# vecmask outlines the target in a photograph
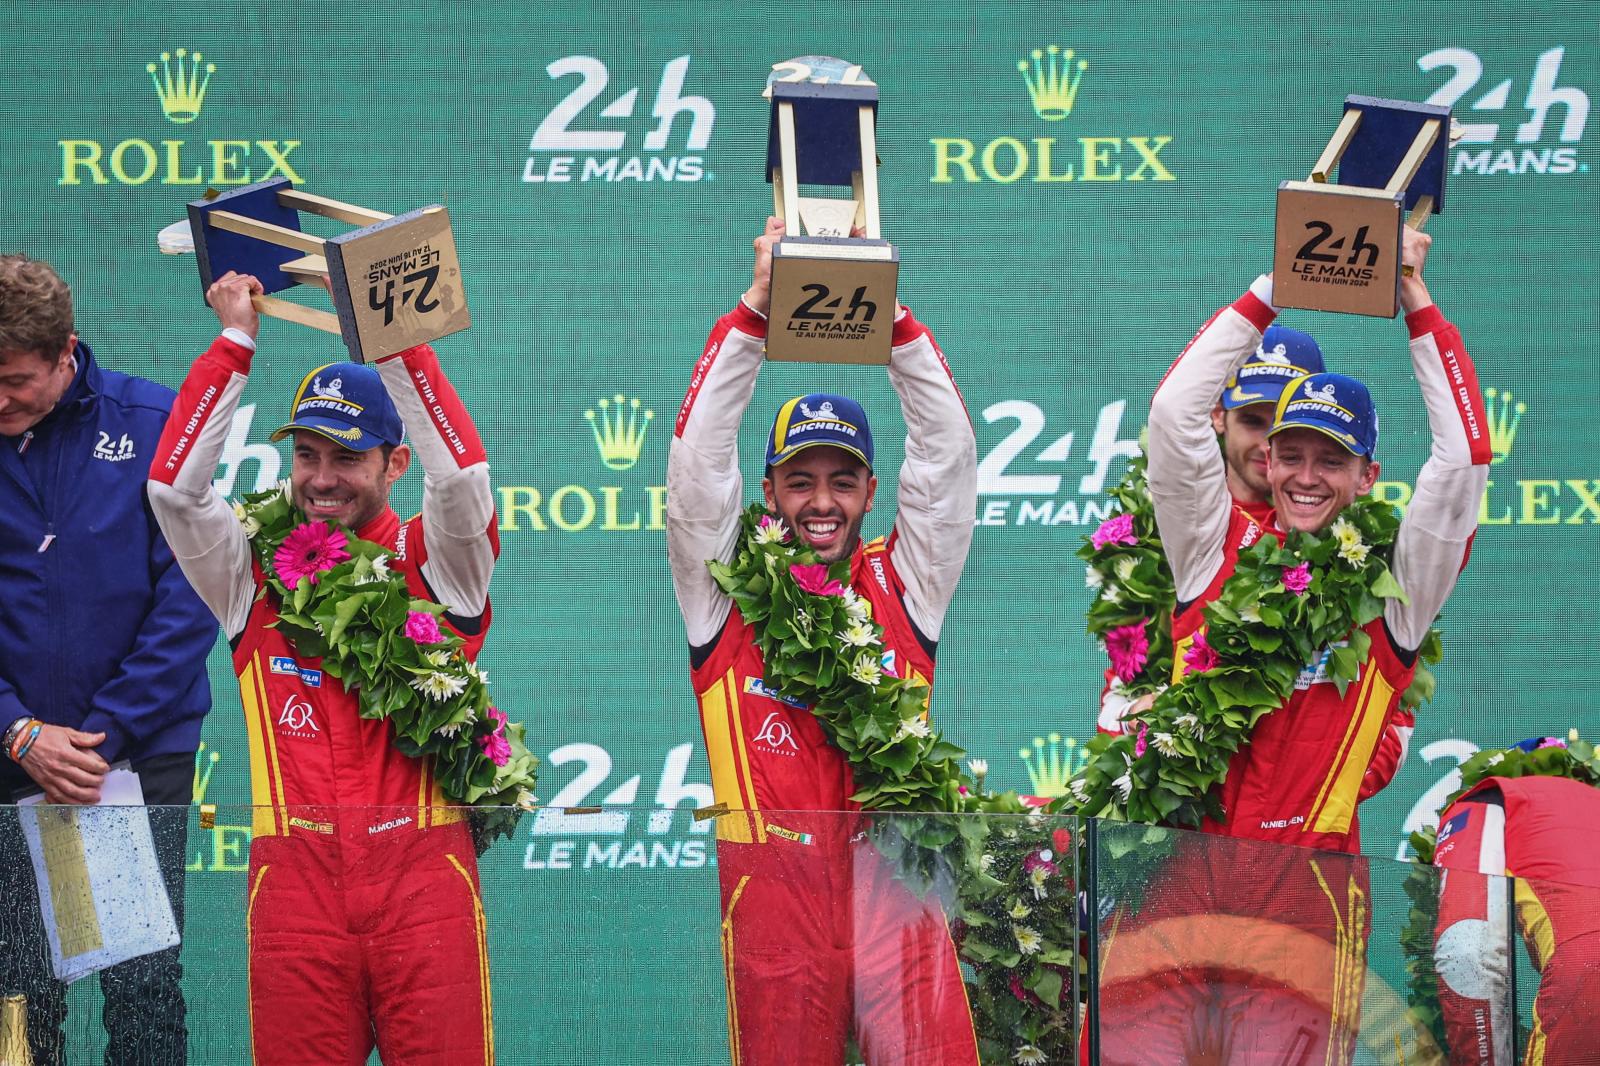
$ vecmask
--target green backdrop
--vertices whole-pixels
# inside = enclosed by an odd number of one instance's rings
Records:
[[[282,173],[323,194],[392,212],[438,201],[449,205],[476,325],[437,346],[489,445],[504,545],[493,588],[495,623],[482,659],[544,764],[543,802],[689,808],[710,801],[709,779],[661,534],[665,458],[674,415],[707,330],[747,284],[750,244],[772,202],[763,178],[768,64],[796,54],[838,54],[862,64],[883,89],[879,133],[884,229],[902,253],[901,298],[935,329],[962,387],[980,439],[979,529],[942,644],[935,714],[950,737],[989,759],[993,784],[1047,792],[1092,726],[1103,657],[1081,629],[1087,594],[1073,550],[1100,517],[1163,370],[1206,317],[1269,265],[1275,183],[1307,174],[1351,92],[1454,104],[1468,132],[1450,155],[1448,195],[1427,272],[1435,298],[1462,330],[1490,396],[1497,459],[1471,564],[1446,610],[1438,699],[1419,716],[1410,763],[1364,811],[1366,851],[1391,857],[1466,752],[1590,721],[1600,460],[1592,447],[1597,281],[1593,94],[1600,91],[1600,44],[1591,4],[1062,5],[1053,3],[689,4],[606,0],[591,4],[238,5],[17,3],[7,8],[0,246],[52,260],[75,288],[80,330],[106,364],[175,385],[216,331],[190,260],[160,257],[154,236],[200,193]],[[584,892],[572,880],[613,879],[600,894],[673,893],[678,878],[706,887],[710,848],[684,815],[526,820],[510,848],[526,857],[515,892]],[[1383,408],[1383,492],[1402,500],[1428,446],[1401,323],[1299,312],[1284,319],[1319,336],[1332,366],[1367,379]],[[334,339],[269,321],[220,483],[244,492],[287,472],[287,457],[265,441],[305,369],[343,354]],[[876,420],[884,503],[893,499],[902,432],[896,403],[880,369],[771,365],[740,437],[751,477],[771,410],[796,392],[830,388],[859,396]],[[247,760],[233,677],[219,648],[201,766],[210,802],[248,803]],[[1018,63],[1050,45],[1072,50],[1069,114],[1037,108]],[[203,56],[205,95],[186,112],[166,110],[155,83],[180,48]],[[603,452],[588,412],[603,426],[619,398],[639,405],[637,448]],[[197,871],[224,870],[244,860],[241,831],[195,847]],[[396,506],[415,507],[419,482],[411,478]],[[879,507],[868,532],[885,532],[892,507]]]

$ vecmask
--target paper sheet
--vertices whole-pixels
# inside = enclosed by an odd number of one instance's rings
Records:
[[[177,945],[180,938],[157,860],[150,824],[137,774],[119,765],[106,774],[98,806],[47,806],[41,793],[18,800],[18,813],[33,863],[55,977],[68,983],[121,962]]]

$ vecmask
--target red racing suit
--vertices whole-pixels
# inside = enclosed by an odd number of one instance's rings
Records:
[[[1434,865],[1444,868],[1434,953],[1451,1063],[1511,1066],[1514,1022],[1508,1009],[1510,903],[1502,876],[1516,877],[1513,887],[1517,927],[1541,977],[1533,1006],[1533,1027],[1523,1066],[1581,1066],[1597,1059],[1594,1019],[1600,1015],[1600,850],[1594,846],[1596,826],[1600,826],[1600,789],[1563,777],[1486,778],[1442,814]]]
[[[395,749],[390,723],[360,718],[356,696],[273,628],[278,606],[254,563],[242,525],[211,484],[253,358],[248,336],[229,329],[196,361],[181,389],[151,471],[152,507],[191,583],[219,618],[232,646],[249,736],[254,822],[247,907],[252,1045],[255,1062],[279,1064],[365,1063],[375,1044],[385,1063],[493,1063],[493,1042],[486,931],[471,834],[460,810],[448,807],[428,760],[405,757]],[[489,625],[488,579],[498,547],[485,453],[474,428],[430,347],[422,346],[385,360],[378,367],[427,472],[422,514],[403,524],[388,507],[355,535],[393,549],[391,568],[405,576],[412,595],[449,606],[443,622],[466,640],[465,655],[475,657]]]
[[[1346,1062],[1354,1052],[1369,922],[1367,870],[1359,859],[1194,839],[1186,842],[1147,891],[1144,908],[1105,950],[1110,960],[1102,981],[1102,1061],[1106,1063],[1181,1063],[1222,1050],[1229,1063]],[[1369,626],[1372,655],[1341,698],[1326,670],[1327,653],[1303,669],[1285,706],[1261,719],[1230,765],[1219,795],[1227,820],[1203,825],[1208,833],[1352,853],[1359,850],[1357,803],[1393,777],[1403,759],[1413,720],[1397,706],[1414,670],[1415,654],[1465,563],[1491,456],[1475,373],[1457,332],[1432,305],[1406,315],[1413,367],[1427,410],[1432,446],[1398,533],[1390,566],[1410,602],[1387,601],[1383,616]],[[1232,504],[1208,413],[1228,376],[1256,347],[1274,315],[1268,277],[1205,324],[1168,373],[1151,403],[1149,483],[1179,602],[1174,622],[1175,666],[1181,680],[1184,652],[1203,623],[1203,610],[1232,573],[1240,550],[1264,536],[1282,536],[1274,523],[1261,524]],[[1206,945],[1212,959],[1170,947],[1175,928],[1181,945]]]
[[[716,323],[678,418],[668,469],[667,534],[675,587],[691,644],[691,675],[701,711],[716,800],[732,811],[717,822],[730,1040],[734,1063],[838,1066],[851,1028],[864,1055],[872,1064],[977,1063],[976,1042],[954,945],[938,902],[918,900],[898,881],[865,836],[865,819],[854,812],[852,770],[807,707],[772,690],[748,626],[705,569],[707,559],[729,559],[737,548],[742,491],[736,448],[737,429],[760,371],[766,320],[742,303]],[[948,368],[928,331],[906,312],[895,323],[889,376],[900,396],[908,432],[893,533],[856,548],[850,582],[884,628],[884,671],[932,681],[936,641],[972,536],[976,486],[976,440]]]

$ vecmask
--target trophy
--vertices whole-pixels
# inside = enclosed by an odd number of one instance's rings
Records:
[[[832,57],[806,56],[775,64],[764,93],[772,102],[766,174],[773,187],[774,213],[786,223],[785,237],[774,247],[767,357],[774,360],[884,365],[889,361],[896,300],[898,253],[880,234],[875,124],[879,88],[856,66]],[[802,195],[802,186],[849,187],[849,198]],[[864,237],[851,237],[853,228],[863,230]]]
[[[1399,311],[1399,297],[1402,214],[1411,212],[1405,223],[1420,229],[1430,215],[1442,211],[1451,120],[1448,107],[1353,95],[1346,97],[1344,116],[1307,181],[1283,181],[1278,188],[1274,264],[1274,301],[1279,306],[1393,318]],[[1337,165],[1337,184],[1328,183]]]
[[[394,216],[298,190],[284,177],[249,185],[187,204],[188,220],[203,291],[229,270],[257,276],[267,294],[253,298],[259,313],[342,336],[353,361],[369,362],[468,328],[471,324],[447,210],[438,204]],[[336,311],[325,311],[269,295],[299,285],[328,286]],[[327,239],[302,231],[300,211],[362,227]]]

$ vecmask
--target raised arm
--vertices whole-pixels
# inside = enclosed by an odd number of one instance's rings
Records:
[[[422,519],[426,555],[420,571],[435,597],[456,619],[469,620],[481,617],[487,604],[490,579],[499,548],[498,535],[488,461],[483,444],[463,403],[446,377],[432,348],[424,344],[377,362],[377,370],[406,427],[408,439],[424,468]]]
[[[666,529],[669,560],[675,590],[692,650],[711,644],[725,623],[732,605],[709,574],[707,561],[730,561],[736,549],[742,489],[737,450],[738,430],[761,368],[769,302],[772,247],[783,235],[783,223],[771,218],[763,235],[754,242],[756,256],[753,283],[736,307],[717,321],[697,362],[677,418],[668,459]]]
[[[1474,367],[1458,331],[1435,306],[1422,279],[1422,269],[1431,240],[1426,234],[1406,229],[1403,260],[1414,268],[1412,276],[1401,282],[1414,371],[1425,402],[1432,444],[1430,455],[1420,471],[1396,540],[1392,568],[1410,603],[1389,600],[1384,616],[1391,636],[1402,652],[1417,650],[1454,587],[1468,555],[1492,456],[1487,419]]]
[[[1438,919],[1434,934],[1434,964],[1439,980],[1439,998],[1449,1046],[1461,1056],[1450,1061],[1496,1066],[1512,1066],[1506,1053],[1515,1021],[1505,1009],[1511,966],[1508,944],[1510,915],[1500,877],[1505,871],[1505,812],[1498,788],[1480,789],[1454,803],[1441,816],[1435,866],[1446,867],[1440,874]]]
[[[907,611],[920,632],[930,641],[937,641],[945,614],[963,570],[974,531],[977,470],[976,440],[971,421],[947,363],[928,329],[903,307],[894,324],[888,376],[898,395],[907,432],[904,461],[900,473],[895,524],[896,571],[905,585]]]
[[[1173,573],[1177,601],[1181,606],[1201,596],[1224,560],[1224,541],[1232,510],[1224,462],[1209,415],[1230,375],[1259,346],[1262,333],[1274,318],[1271,277],[1263,275],[1235,303],[1218,311],[1197,333],[1161,382],[1153,398],[1149,417],[1148,480],[1162,541]]]
[[[247,538],[232,509],[212,485],[234,414],[248,377],[259,322],[249,298],[261,288],[256,279],[229,273],[214,283],[206,295],[223,325],[223,332],[193,365],[178,393],[152,463],[148,488],[151,509],[188,583],[215,615],[229,640],[242,632],[255,591]]]

